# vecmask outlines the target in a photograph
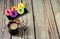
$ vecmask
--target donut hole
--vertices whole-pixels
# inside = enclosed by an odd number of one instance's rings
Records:
[[[15,10],[15,8],[12,9]]]
[[[17,11],[13,10],[12,12],[11,10],[10,16],[13,18],[17,17],[18,15]]]
[[[14,15],[15,15],[15,12],[11,13]]]
[[[21,12],[22,12],[22,9],[18,10]]]
[[[7,13],[10,13],[8,10]]]

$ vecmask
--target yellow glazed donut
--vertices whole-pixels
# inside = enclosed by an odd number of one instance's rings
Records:
[[[18,3],[18,7],[25,8],[24,4],[23,3],[20,3],[19,5]]]

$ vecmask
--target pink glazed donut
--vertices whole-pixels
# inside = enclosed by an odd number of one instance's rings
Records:
[[[10,9],[6,9],[5,11],[5,15],[8,16],[10,16],[10,12],[11,10]]]

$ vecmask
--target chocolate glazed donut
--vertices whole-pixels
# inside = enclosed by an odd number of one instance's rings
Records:
[[[12,21],[8,23],[9,32],[11,35],[15,35],[19,34],[19,26],[18,28],[19,24],[19,23],[14,22],[16,21]]]

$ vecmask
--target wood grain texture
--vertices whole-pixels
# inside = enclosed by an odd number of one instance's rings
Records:
[[[46,0],[45,3],[47,11],[47,15],[49,20],[52,33],[53,37],[53,39],[59,39],[57,29],[54,17],[53,12],[51,5],[50,0]]]
[[[25,39],[35,39],[34,33],[35,35],[34,30],[34,25],[33,21],[34,23],[33,18],[33,14],[32,9],[31,0],[23,0],[23,4],[24,3],[27,10],[28,10],[28,14],[27,12],[26,16],[23,16],[23,20],[25,21],[26,25],[28,28],[28,29],[25,33]]]
[[[1,17],[0,22],[0,38],[2,39],[3,38],[2,35],[2,23],[3,25],[2,20],[2,9],[3,11],[2,6],[0,6],[0,19]],[[0,5],[3,3],[1,1],[3,0],[0,0]]]
[[[49,39],[48,30],[49,23],[48,20],[47,16],[46,12],[47,14],[45,7],[46,9],[44,2],[46,1],[42,0],[33,0],[33,6],[35,19],[35,23],[36,33],[36,39]]]
[[[60,0],[0,0],[0,39],[60,39]],[[13,36],[9,34],[8,30],[7,25],[9,21],[5,15],[4,14],[4,10],[7,8],[9,8],[20,3],[22,3],[20,2],[24,3],[25,6],[28,11],[28,13],[27,14],[23,16],[18,18],[20,21],[21,22],[23,22],[28,28],[26,31],[21,31],[20,29],[19,35],[22,33],[20,32],[24,33],[22,35],[24,36]]]
[[[9,39],[10,37],[8,33],[8,30],[5,24],[6,19],[5,21],[6,16],[4,14],[4,9],[7,2],[6,0],[0,0],[0,6],[1,4],[0,9],[0,16],[1,16],[0,20],[1,18],[0,22],[1,20],[0,26],[1,24],[0,29],[1,30],[0,33],[1,34],[0,37],[1,35],[0,39]]]
[[[59,35],[59,39],[60,37],[60,0],[51,0],[51,4],[53,9],[54,14],[57,26],[58,33]]]

